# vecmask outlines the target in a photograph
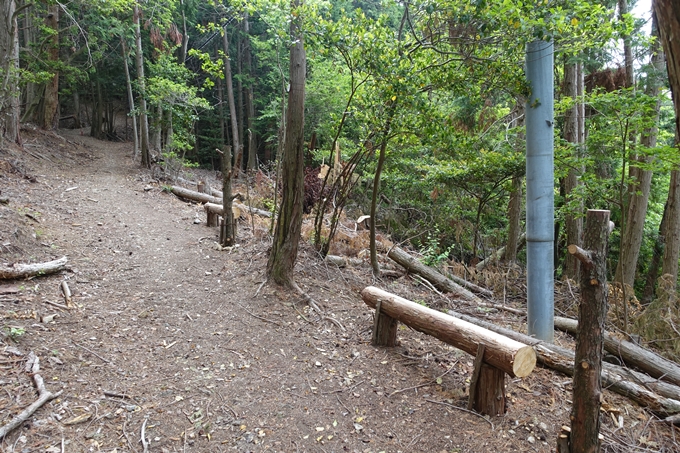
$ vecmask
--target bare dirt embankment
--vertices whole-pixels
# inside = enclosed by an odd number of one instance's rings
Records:
[[[292,294],[268,284],[255,296],[263,280],[269,240],[251,232],[248,221],[240,224],[238,248],[217,250],[216,229],[206,227],[202,208],[169,195],[130,159],[131,144],[96,141],[75,131],[42,132],[25,130],[26,148],[0,151],[0,197],[9,199],[0,206],[0,262],[40,262],[67,255],[70,270],[24,281],[0,282],[0,323],[8,334],[0,345],[0,423],[4,424],[37,397],[31,378],[23,369],[28,351],[40,357],[40,372],[49,391],[64,391],[1,441],[2,452],[142,452],[303,451],[348,452],[552,452],[560,426],[568,423],[571,393],[570,379],[539,368],[528,378],[508,381],[509,407],[506,417],[483,418],[454,407],[464,407],[473,358],[455,349],[404,327],[399,330],[401,346],[390,350],[371,346],[372,313],[361,300],[357,291],[372,283],[403,296],[442,306],[446,300],[407,277],[375,282],[364,268],[341,270],[321,262],[311,248],[303,245],[297,269],[298,281],[338,323],[321,320]],[[608,451],[671,451],[677,444],[669,428],[653,422],[649,414],[608,392],[603,420]],[[77,308],[65,311],[47,302],[64,304],[58,285],[66,280]],[[491,311],[486,318],[500,324],[518,326],[512,314]],[[57,315],[52,322],[40,323],[41,316]],[[621,415],[625,429],[615,426]],[[148,444],[139,441],[143,430]]]

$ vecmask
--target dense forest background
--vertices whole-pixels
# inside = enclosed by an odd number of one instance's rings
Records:
[[[578,278],[578,263],[566,253],[566,245],[580,242],[585,209],[609,209],[616,226],[611,238],[608,266],[624,297],[635,295],[641,306],[651,303],[661,275],[673,290],[677,284],[680,225],[673,210],[680,185],[673,105],[657,25],[628,14],[634,1],[469,1],[315,0],[302,4],[268,0],[223,2],[187,0],[33,2],[2,0],[1,62],[0,110],[4,140],[22,143],[18,120],[45,128],[87,128],[93,137],[109,140],[135,140],[135,155],[145,167],[158,162],[168,170],[190,164],[220,170],[222,152],[231,145],[235,178],[255,178],[257,171],[274,176],[283,148],[290,81],[289,51],[303,36],[306,53],[304,120],[305,211],[315,213],[315,245],[325,254],[342,210],[354,218],[372,213],[373,225],[399,242],[410,241],[433,266],[451,258],[472,268],[496,256],[506,263],[523,265],[523,240],[525,169],[524,110],[529,89],[524,76],[525,45],[537,39],[555,42],[555,267],[558,278]],[[291,35],[291,22],[303,18],[299,37]],[[629,323],[626,307],[619,321],[625,331]],[[274,210],[276,193],[261,206]]]

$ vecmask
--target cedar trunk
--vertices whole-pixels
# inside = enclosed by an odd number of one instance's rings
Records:
[[[675,111],[676,135],[676,146],[680,147],[680,97],[680,38],[680,3],[676,0],[653,0],[653,6],[658,22],[661,40],[666,57],[668,75]],[[677,280],[678,274],[678,257],[680,250],[680,179],[679,170],[672,171],[667,207],[668,225],[663,234],[666,244],[663,259],[662,273],[671,275],[673,279]]]
[[[257,138],[255,134],[255,127],[254,123],[255,119],[254,96],[253,87],[252,48],[250,43],[249,20],[249,14],[246,12],[244,16],[244,64],[247,78],[246,81],[246,109],[248,132],[248,152],[247,169],[253,169],[257,168]]]
[[[289,93],[284,147],[282,161],[282,198],[276,225],[272,249],[269,256],[267,268],[268,276],[278,284],[291,287],[295,285],[292,274],[296,260],[301,231],[303,211],[304,185],[303,167],[304,163],[304,111],[306,59],[302,29],[302,16],[297,10],[291,21],[290,29],[294,42],[290,49],[290,89]],[[303,0],[291,0],[291,8],[295,10],[302,6]]]
[[[599,452],[599,433],[600,421],[599,416],[602,394],[601,379],[604,333],[607,310],[606,258],[609,233],[609,211],[599,210],[588,210],[584,238],[584,245],[589,256],[585,258],[581,256],[581,302],[579,306],[579,321],[580,329],[576,344],[573,384],[574,391],[571,418],[571,451],[580,453]]]
[[[240,169],[240,165],[242,153],[242,148],[240,145],[238,124],[234,94],[232,78],[231,64],[229,54],[229,41],[225,25],[223,37],[223,43],[225,79],[231,124],[232,140],[234,160],[233,172],[236,176]]]
[[[4,138],[13,143],[20,143],[19,130],[20,107],[18,79],[19,57],[19,45],[17,19],[15,15],[16,5],[15,0],[0,0],[0,7],[0,134],[0,145]]]
[[[136,52],[136,59],[135,57],[140,103],[140,132],[141,162],[143,166],[149,168],[151,164],[149,149],[149,129],[145,89],[145,81],[144,70],[143,53],[140,24],[140,20],[141,10],[136,3],[133,10],[133,21],[135,34]]]
[[[644,224],[646,216],[653,171],[634,166],[652,163],[652,156],[638,155],[631,164],[631,172],[635,177],[629,188],[629,202],[624,234],[621,241],[620,256],[615,275],[615,281],[632,286],[634,283],[640,249],[644,232]],[[658,39],[652,44],[651,53],[651,65],[653,70],[649,72],[645,93],[652,97],[658,97],[661,83],[659,75],[663,69],[664,56]],[[642,132],[641,143],[646,148],[655,148],[658,130],[656,126]],[[660,108],[660,100],[657,100],[655,114],[655,123],[658,123]],[[652,31],[658,37],[658,24],[654,15]]]
[[[59,87],[59,72],[55,69],[59,61],[59,5],[53,4],[47,5],[47,15],[45,19],[45,24],[46,28],[50,29],[52,34],[49,39],[47,46],[47,58],[54,72],[51,79],[45,83],[45,87],[44,100],[42,114],[39,120],[40,125],[46,129],[53,129],[58,126],[59,114],[59,99],[58,95]]]
[[[577,100],[570,110],[566,111],[564,117],[564,127],[563,134],[566,141],[575,145],[574,152],[574,157],[578,157],[579,152],[578,147],[581,143],[583,135],[580,130],[581,121],[579,120],[580,104]],[[567,63],[564,68],[564,95],[573,99],[578,99],[579,86],[583,84],[582,71],[580,71],[580,63]],[[577,211],[568,214],[565,219],[566,239],[568,244],[575,244],[580,246],[583,226],[581,214],[583,206],[580,201]],[[579,169],[571,166],[564,181],[564,193],[566,200],[571,200],[572,194],[578,186]],[[564,277],[578,281],[580,273],[580,263],[575,257],[567,253],[565,258],[564,269]]]
[[[233,199],[232,195],[231,152],[231,146],[225,146],[222,158],[223,192],[222,191],[223,207],[223,218],[220,233],[220,244],[223,246],[231,246],[235,244],[236,234],[236,225],[233,213],[232,206]]]

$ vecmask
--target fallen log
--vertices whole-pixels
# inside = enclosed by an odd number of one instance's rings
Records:
[[[462,286],[474,292],[485,296],[493,299],[493,293],[490,289],[483,288],[464,279],[447,272],[442,275],[448,278]]]
[[[629,365],[634,366],[655,378],[661,379],[674,384],[680,386],[680,366],[676,363],[662,357],[631,342],[617,339],[605,331],[604,336],[604,348],[610,353],[619,358]],[[578,329],[578,320],[561,317],[554,317],[555,327],[576,336]]]
[[[609,363],[603,363],[602,377],[602,387],[627,397],[639,404],[660,415],[667,416],[680,413],[680,388],[671,385],[658,382],[655,389],[650,382],[651,378],[644,379],[642,373],[636,373]],[[510,329],[504,328],[483,320],[449,310],[449,315],[495,332],[512,339],[533,346],[536,353],[538,363],[569,376],[573,376],[574,352],[564,348],[538,340]],[[657,394],[654,390],[660,391]]]
[[[367,287],[361,293],[363,300],[368,306],[375,308],[381,303],[380,309],[381,313],[406,324],[414,329],[432,336],[471,354],[475,354],[480,343],[485,345],[484,362],[504,372],[513,377],[524,377],[530,374],[535,367],[536,359],[535,353],[531,347],[496,333],[423,306],[387,292],[375,287]]]
[[[59,259],[43,263],[27,264],[23,264],[17,263],[11,266],[0,265],[0,279],[18,279],[54,273],[63,270],[67,262],[66,256]]]
[[[211,203],[217,205],[222,206],[222,197],[217,197],[206,194],[188,189],[178,186],[171,186],[171,192],[177,196],[194,201],[205,203]],[[266,217],[271,217],[271,212],[255,208],[250,208],[242,204],[234,202],[232,205],[243,211],[250,212],[254,214]]]
[[[337,266],[341,268],[349,266],[361,266],[365,263],[364,260],[357,258],[353,258],[341,256],[333,255],[326,255],[325,261],[329,263]]]
[[[204,206],[205,210],[210,213],[219,215],[223,215],[224,209],[222,204],[207,203]],[[232,202],[232,209],[235,218],[240,217],[242,211],[248,211],[248,207],[239,203]],[[265,217],[271,217],[271,212],[265,211],[255,208],[251,208],[251,213]],[[209,225],[210,226],[217,226],[215,225]]]
[[[214,197],[214,196],[177,186],[172,186],[171,189],[172,193],[179,197],[187,199],[204,203],[209,203],[222,204],[222,198]]]
[[[429,281],[440,290],[447,292],[453,293],[462,298],[479,304],[484,303],[480,298],[460,285],[449,279],[434,269],[421,263],[403,250],[395,246],[389,250],[388,255],[390,258],[405,268],[410,272],[420,275]]]

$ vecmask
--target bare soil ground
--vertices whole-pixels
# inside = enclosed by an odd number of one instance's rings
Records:
[[[202,206],[184,202],[166,192],[131,160],[131,144],[96,141],[75,131],[44,132],[24,129],[25,148],[0,150],[0,198],[8,197],[8,204],[0,204],[0,263],[39,262],[67,255],[70,270],[23,281],[0,282],[0,326],[7,334],[0,344],[0,426],[37,398],[33,382],[24,369],[27,352],[34,351],[41,360],[41,374],[49,391],[64,391],[0,442],[3,452],[509,452],[552,452],[560,426],[569,423],[571,379],[541,368],[529,377],[507,381],[510,406],[505,417],[484,417],[464,411],[473,358],[434,339],[400,327],[400,347],[389,349],[371,347],[372,314],[357,293],[368,284],[441,308],[451,303],[409,277],[375,282],[366,268],[338,269],[324,264],[310,246],[303,245],[296,272],[298,282],[337,322],[322,320],[293,294],[268,284],[256,295],[263,280],[270,238],[252,231],[249,222],[240,222],[239,246],[225,251],[216,248],[217,229],[206,227]],[[680,451],[676,432],[625,399],[606,391],[602,419],[605,451]],[[452,307],[519,330],[523,320],[509,313],[458,306]],[[77,309],[62,310],[46,302],[64,303],[58,287],[64,279],[72,290]],[[515,296],[505,302],[522,308],[521,281]],[[57,314],[52,322],[40,323],[41,316]],[[139,441],[143,430],[148,444]]]

